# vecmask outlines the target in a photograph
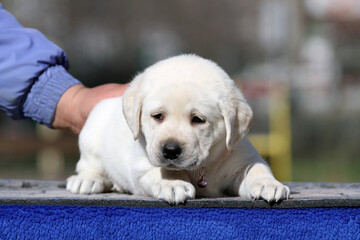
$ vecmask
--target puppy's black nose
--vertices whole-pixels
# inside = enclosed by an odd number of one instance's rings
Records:
[[[181,153],[181,148],[178,143],[174,142],[167,142],[162,146],[162,150],[164,158],[171,160],[177,159]]]

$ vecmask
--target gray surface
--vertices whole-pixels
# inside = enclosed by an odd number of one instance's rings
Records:
[[[42,205],[71,205],[94,206],[115,206],[138,207],[151,207],[160,208],[164,207],[193,208],[217,208],[221,207],[228,208],[301,208],[324,207],[360,207],[360,183],[285,183],[291,188],[291,196],[289,200],[285,200],[280,203],[270,204],[261,200],[248,200],[237,197],[217,198],[207,198],[190,200],[185,204],[175,206],[171,206],[165,202],[148,197],[144,197],[115,193],[109,193],[89,195],[78,195],[70,193],[65,190],[65,182],[59,181],[12,180],[0,180],[0,204]]]

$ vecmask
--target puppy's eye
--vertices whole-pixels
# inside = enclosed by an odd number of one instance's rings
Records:
[[[153,114],[151,115],[154,120],[158,121],[162,121],[164,119],[164,115],[161,113],[155,113],[157,114]]]
[[[197,116],[193,116],[191,121],[193,125],[194,124],[202,124],[206,122],[204,119]]]

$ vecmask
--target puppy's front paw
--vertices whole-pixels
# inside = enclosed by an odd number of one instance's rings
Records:
[[[96,176],[84,175],[73,175],[67,179],[67,183],[66,188],[69,191],[73,193],[86,194],[100,193],[105,192],[110,190],[111,186],[112,185],[110,181],[101,177]]]
[[[181,203],[184,203],[186,200],[195,198],[195,187],[191,184],[187,182],[180,180],[162,180],[154,186],[152,190],[153,194],[155,198],[164,200],[173,205],[173,204],[177,205]]]
[[[272,178],[259,178],[254,180],[246,182],[243,189],[240,190],[240,196],[246,195],[248,198],[253,199],[263,199],[269,202],[277,202],[283,199],[288,199],[290,194],[290,192],[289,188],[276,180]]]

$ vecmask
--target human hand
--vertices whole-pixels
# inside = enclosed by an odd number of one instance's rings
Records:
[[[118,84],[112,83],[102,85],[92,88],[88,88],[82,85],[75,85],[71,87],[63,94],[58,103],[55,113],[54,119],[52,124],[54,128],[69,131],[77,135],[79,134],[89,114],[95,105],[99,102],[104,99],[113,97],[122,96],[124,92],[127,88],[129,84]]]

